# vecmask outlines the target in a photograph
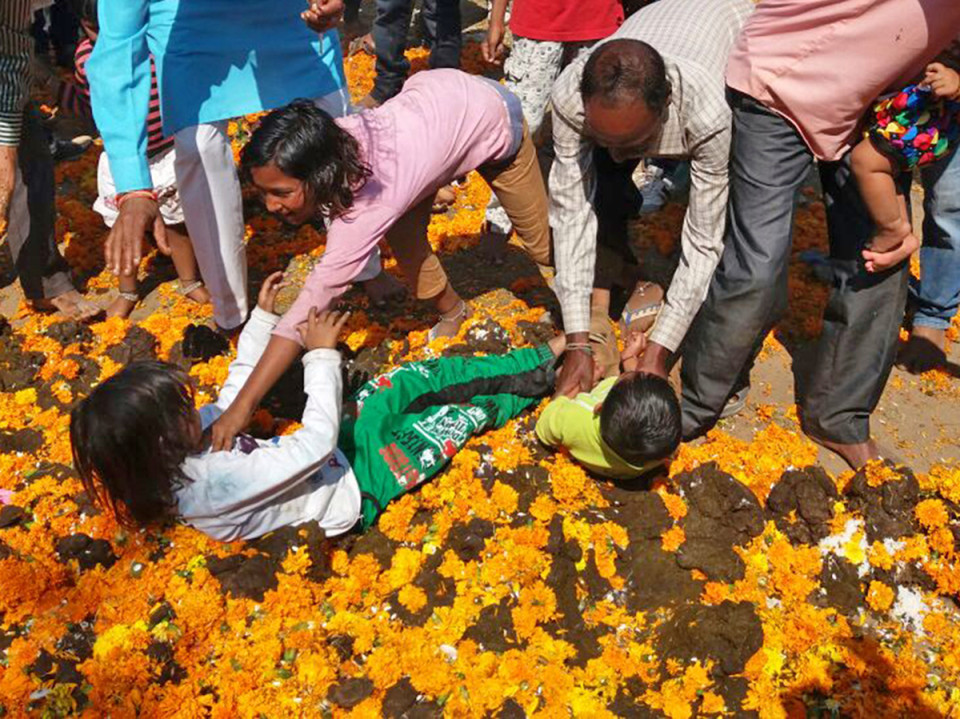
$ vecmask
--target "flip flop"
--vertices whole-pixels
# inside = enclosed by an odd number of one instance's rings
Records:
[[[650,282],[638,282],[624,308],[619,321],[621,332],[625,337],[631,330],[638,330],[649,336],[657,321],[664,304],[664,290],[657,284]]]

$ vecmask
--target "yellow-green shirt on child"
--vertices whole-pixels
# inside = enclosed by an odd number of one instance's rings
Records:
[[[636,477],[648,471],[658,463],[652,462],[637,466],[627,463],[608,447],[601,437],[599,414],[594,411],[595,407],[604,401],[617,378],[613,377],[602,381],[591,391],[578,394],[574,399],[562,396],[555,398],[544,409],[536,425],[536,433],[540,440],[549,446],[566,448],[576,461],[595,474],[616,479],[627,479]]]

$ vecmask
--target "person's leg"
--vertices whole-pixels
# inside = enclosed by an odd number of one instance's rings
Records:
[[[348,87],[341,87],[340,89],[313,100],[315,105],[335,118],[347,116],[353,111]]]
[[[955,152],[945,160],[922,170],[921,174],[924,190],[923,244],[920,253],[920,280],[911,282],[911,297],[914,308],[911,336],[897,361],[911,372],[924,372],[944,362],[946,331],[960,306],[960,153]]]
[[[487,429],[501,426],[552,390],[552,366],[555,359],[548,347],[515,351],[501,356],[441,359],[408,364],[365,385],[358,394],[359,418],[344,423],[338,445],[347,457],[356,474],[363,498],[364,526],[369,527],[388,502],[435,476],[471,437]]]
[[[446,337],[455,336],[461,324],[470,315],[466,305],[450,284],[441,263],[429,244],[427,230],[431,217],[432,197],[428,197],[397,220],[386,234],[386,239],[391,248],[409,287],[418,299],[432,301],[442,318],[431,331],[435,337]]]
[[[543,270],[552,266],[551,235],[549,223],[547,194],[536,152],[529,131],[525,126],[519,150],[512,160],[505,163],[477,168],[479,172],[488,183],[499,200],[511,224],[528,254]]]
[[[233,329],[245,321],[248,313],[247,274],[241,189],[225,122],[188,127],[175,134],[176,155],[175,170],[186,225],[192,241],[201,276],[212,296],[215,322],[223,329]]]
[[[49,300],[76,293],[69,275],[69,267],[58,250],[55,234],[55,183],[53,162],[41,123],[32,110],[24,112],[23,131],[18,155],[19,163],[10,210],[8,240],[14,264],[26,299],[34,303]]]
[[[801,420],[804,431],[813,439],[839,454],[856,468],[879,455],[870,438],[869,419],[879,400],[893,365],[907,294],[908,262],[881,273],[866,273],[860,253],[869,242],[874,228],[853,177],[848,154],[844,161],[819,165],[827,217],[834,282],[824,315],[823,329],[817,346],[816,363],[801,401]],[[905,183],[909,182],[909,174],[899,178]]]
[[[410,68],[409,63],[404,56],[412,11],[412,0],[377,0],[377,13],[372,32],[376,48],[376,78],[370,96],[375,102],[381,104],[400,92]]]
[[[200,279],[196,258],[190,238],[187,233],[185,225],[181,224],[166,227],[167,240],[171,249],[171,256],[178,278],[181,293],[188,298],[198,303],[203,304],[211,301],[211,294],[203,284],[197,284]]]
[[[459,68],[462,42],[461,12],[459,0],[422,0],[422,19],[426,37],[431,51],[429,65],[431,69],[442,68]]]
[[[900,175],[900,171],[888,157],[875,148],[871,140],[863,140],[851,151],[851,166],[864,206],[876,229],[874,236],[870,244],[872,251],[887,252],[903,245],[905,251],[911,253],[919,247],[919,241],[913,234],[910,219],[907,215],[905,199],[900,192],[895,178]]]
[[[564,53],[564,44],[559,42],[541,41],[515,36],[512,49],[504,64],[504,86],[520,100],[524,117],[531,137],[535,137],[543,122],[553,84],[560,71]],[[504,235],[509,235],[512,228],[508,217],[496,195],[492,193],[486,211],[487,230]]]
[[[747,96],[732,93],[733,131],[730,171],[730,193],[724,251],[704,303],[694,321],[683,349],[682,378],[683,435],[688,440],[712,428],[749,366],[762,339],[786,308],[787,276],[796,194],[813,161],[811,153],[792,125]]]

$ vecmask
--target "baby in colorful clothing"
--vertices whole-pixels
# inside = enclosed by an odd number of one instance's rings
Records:
[[[940,61],[927,66],[923,80],[875,103],[866,136],[852,151],[852,166],[866,207],[876,226],[876,232],[869,248],[864,253],[867,270],[871,272],[884,270],[904,260],[920,247],[919,239],[913,233],[904,195],[898,188],[896,178],[902,173],[937,162],[945,157],[955,148],[960,135],[960,74]]]

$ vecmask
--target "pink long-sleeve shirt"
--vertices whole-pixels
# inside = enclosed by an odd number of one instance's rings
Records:
[[[838,160],[858,140],[857,131],[861,118],[878,95],[906,84],[960,32],[960,0],[763,0],[746,24],[728,60],[726,80],[729,87],[749,95],[794,124],[813,153],[822,160]]]
[[[275,335],[300,342],[296,326],[306,320],[310,308],[326,309],[332,300],[347,289],[391,226],[407,211],[457,177],[486,164],[505,159],[515,150],[514,127],[502,95],[490,82],[456,70],[441,69],[417,73],[406,82],[401,93],[377,109],[335,120],[359,142],[362,156],[373,173],[356,195],[350,211],[329,224],[325,253],[306,280],[299,296],[274,330]]]

